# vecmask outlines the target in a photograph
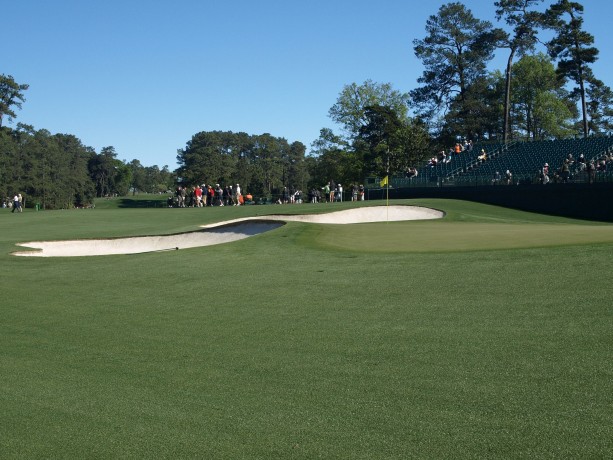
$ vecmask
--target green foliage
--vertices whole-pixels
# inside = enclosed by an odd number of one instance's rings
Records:
[[[611,122],[612,105],[610,89],[593,75],[589,65],[596,60],[599,51],[593,47],[594,37],[583,30],[583,5],[567,0],[558,0],[543,13],[539,8],[543,0],[500,0],[494,2],[496,19],[505,23],[505,28],[493,28],[489,22],[477,20],[463,4],[456,2],[443,5],[426,23],[426,38],[413,41],[415,54],[423,63],[425,70],[417,82],[422,85],[410,92],[415,110],[428,124],[429,131],[438,137],[437,142],[446,146],[458,136],[482,139],[506,139],[514,135],[544,138],[567,135],[573,132],[570,119],[576,117],[576,100],[581,102],[582,128],[585,135],[589,132],[607,132]],[[546,93],[534,91],[527,99],[526,86],[522,81],[512,82],[515,77],[515,59],[538,55],[532,54],[539,43],[538,34],[544,28],[552,29],[556,34],[546,45],[551,56],[557,60],[558,83],[551,85],[549,72],[545,81],[549,88]],[[502,72],[495,70],[488,75],[484,71],[494,49],[509,49],[506,68]],[[568,80],[574,81],[578,86],[569,93],[561,87]],[[533,88],[540,90],[540,83]],[[513,106],[520,100],[520,107]],[[512,94],[517,90],[523,94]]]
[[[92,184],[88,176],[87,164],[92,154],[91,150],[83,146],[76,137],[69,135],[52,135],[46,130],[35,131],[31,126],[19,124],[17,130],[2,130],[0,137],[3,147],[0,153],[2,164],[1,180],[3,197],[17,193],[23,193],[26,205],[40,204],[43,209],[69,208],[75,205],[89,203],[94,196]]]
[[[167,191],[173,189],[174,183],[174,176],[168,171],[168,166],[164,166],[161,171],[157,165],[149,167],[142,166],[139,160],[135,159],[128,164],[131,170],[132,183],[130,185],[130,189],[133,195],[141,192],[150,193],[158,193]]]
[[[88,165],[91,176],[94,181],[96,189],[96,196],[100,197],[115,194],[119,194],[123,195],[127,194],[131,180],[129,168],[122,162],[116,158],[117,154],[113,146],[103,147],[100,154],[92,157]]]
[[[368,123],[366,112],[367,107],[378,105],[387,107],[394,112],[399,119],[404,120],[407,116],[409,95],[394,89],[390,83],[377,83],[367,79],[361,86],[354,83],[345,86],[340,93],[336,102],[329,110],[329,117],[336,123],[340,125],[346,136],[345,140],[349,142],[355,140],[360,133],[360,129]]]
[[[601,81],[592,76],[589,81],[586,89],[587,103],[586,103],[589,119],[589,131],[592,133],[610,133],[613,129],[613,91]]]
[[[533,139],[544,139],[560,137],[565,137],[573,133],[572,121],[575,114],[572,111],[573,105],[562,86],[563,81],[558,80],[552,61],[545,55],[541,54],[523,56],[513,67],[513,78],[515,83],[513,97],[513,118],[515,122],[515,132]]]
[[[11,75],[0,74],[0,128],[2,127],[3,119],[6,116],[10,122],[16,115],[12,107],[16,107],[21,109],[23,101],[25,103],[25,97],[23,93],[25,91],[29,88],[28,84],[18,84]]]
[[[533,50],[537,41],[537,36],[539,27],[542,23],[543,16],[539,12],[529,9],[543,2],[543,0],[501,0],[495,2],[496,9],[496,16],[498,20],[504,18],[506,23],[513,29],[511,34],[504,32],[500,38],[500,45],[509,49],[509,54],[505,74],[505,89],[503,119],[503,139],[506,140],[510,137],[510,119],[511,101],[512,97],[511,92],[512,68],[514,59],[517,54],[522,55]]]
[[[391,108],[377,105],[366,107],[365,112],[367,123],[360,130],[361,145],[365,147],[362,151],[363,166],[362,177],[373,175],[383,177],[391,171],[405,171],[425,158],[428,152],[429,138],[425,129],[416,122],[400,119],[396,113]]]
[[[429,137],[423,125],[408,117],[408,95],[395,90],[390,84],[381,84],[368,80],[360,86],[354,83],[343,88],[336,102],[329,110],[330,119],[340,125],[344,135],[338,135],[328,128],[321,129],[319,138],[312,143],[311,156],[308,163],[310,179],[309,188],[318,188],[332,180],[346,185],[362,183],[367,176],[380,174],[388,169],[395,171],[406,171],[407,167],[425,157],[425,153],[428,148]]]
[[[196,133],[183,149],[178,151],[177,160],[179,164],[178,175],[182,183],[188,186],[198,184],[230,184],[240,183],[243,192],[267,196],[286,186],[295,189],[305,188],[308,177],[304,162],[305,146],[299,142],[289,144],[286,139],[274,137],[267,133],[260,135],[249,135],[241,133],[213,131]]]
[[[426,24],[426,38],[413,40],[415,56],[422,61],[425,69],[418,81],[421,85],[410,93],[416,109],[421,116],[430,121],[436,120],[443,113],[451,109],[463,119],[471,118],[470,101],[474,100],[470,92],[471,86],[486,75],[486,64],[492,59],[497,41],[496,31],[492,27],[491,23],[477,19],[463,4],[456,2],[441,6],[437,15],[430,16]],[[473,130],[476,123],[469,122],[467,128]],[[463,131],[472,138],[472,132]]]
[[[16,129],[0,128],[0,193],[3,199],[17,193],[22,193],[26,206],[34,206],[38,203],[42,209],[67,209],[77,206],[86,206],[92,203],[94,196],[125,195],[131,190],[137,191],[141,185],[134,187],[135,180],[150,192],[161,192],[173,187],[174,177],[165,166],[161,172],[156,166],[145,168],[136,160],[129,165],[117,159],[115,149],[111,147],[104,147],[99,155],[90,147],[85,147],[77,137],[67,134],[52,134],[44,129],[36,130],[31,126],[19,123]]]
[[[589,134],[588,111],[587,105],[586,86],[587,82],[593,78],[592,71],[589,65],[597,60],[599,52],[593,45],[594,41],[594,36],[583,30],[583,5],[567,0],[559,0],[547,10],[546,15],[549,25],[557,34],[547,45],[551,56],[558,59],[558,74],[573,81],[578,85],[578,91],[581,102],[583,133],[586,138]]]
[[[450,102],[449,109],[441,121],[444,131],[440,132],[438,137],[444,146],[452,145],[456,142],[458,134],[476,139],[494,139],[499,136],[503,125],[502,110],[500,102],[503,98],[503,92],[504,80],[500,81],[498,75],[494,74],[477,78],[467,89],[463,98],[456,97]]]
[[[332,180],[343,184],[358,183],[362,181],[363,160],[354,152],[337,148],[329,148],[316,157],[309,157],[307,162],[310,176],[309,189],[316,188],[317,190]]]

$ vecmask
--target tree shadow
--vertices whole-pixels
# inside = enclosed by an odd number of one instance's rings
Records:
[[[167,207],[167,200],[140,199],[123,198],[119,201],[118,208],[163,208]]]

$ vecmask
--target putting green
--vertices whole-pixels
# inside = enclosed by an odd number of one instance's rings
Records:
[[[528,248],[556,246],[613,243],[613,226],[597,224],[592,225],[557,223],[534,223],[524,224],[511,223],[451,222],[444,219],[438,221],[398,222],[383,224],[364,224],[349,226],[336,226],[328,227],[318,226],[312,230],[315,241],[323,247],[347,250],[375,252],[444,252]]]

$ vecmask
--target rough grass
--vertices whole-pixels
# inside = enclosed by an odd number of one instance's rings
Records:
[[[192,230],[201,223],[257,213],[280,212],[275,206],[196,210],[140,209],[106,209],[0,215],[0,272],[4,281],[0,319],[0,408],[0,457],[5,458],[298,458],[525,457],[604,458],[613,450],[611,288],[612,226],[567,220],[460,202],[422,199],[405,203],[432,205],[449,213],[445,221],[333,226],[291,223],[275,231],[230,244],[173,252],[87,258],[16,258],[8,255],[17,241],[165,233]],[[284,212],[318,212],[328,208],[307,205],[282,208]],[[387,248],[390,240],[398,242],[397,252]],[[482,246],[485,237],[495,249]]]

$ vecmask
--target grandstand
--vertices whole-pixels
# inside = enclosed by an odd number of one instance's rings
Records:
[[[605,154],[613,152],[613,136],[600,136],[596,137],[539,141],[515,141],[507,143],[476,143],[472,151],[450,156],[449,162],[440,162],[435,166],[425,165],[418,169],[418,176],[411,179],[404,177],[392,177],[391,185],[396,187],[472,185],[491,185],[496,173],[499,172],[503,177],[507,169],[513,173],[513,184],[533,184],[546,162],[550,167],[550,175],[553,176],[560,168],[565,159],[570,155],[575,159],[575,163],[571,165],[571,179],[575,181],[586,181],[585,173],[580,172],[576,159],[582,154],[587,161],[601,159]],[[599,180],[613,181],[613,166],[609,160],[606,171],[598,172]],[[487,160],[482,162],[477,159],[482,149],[487,153]]]

